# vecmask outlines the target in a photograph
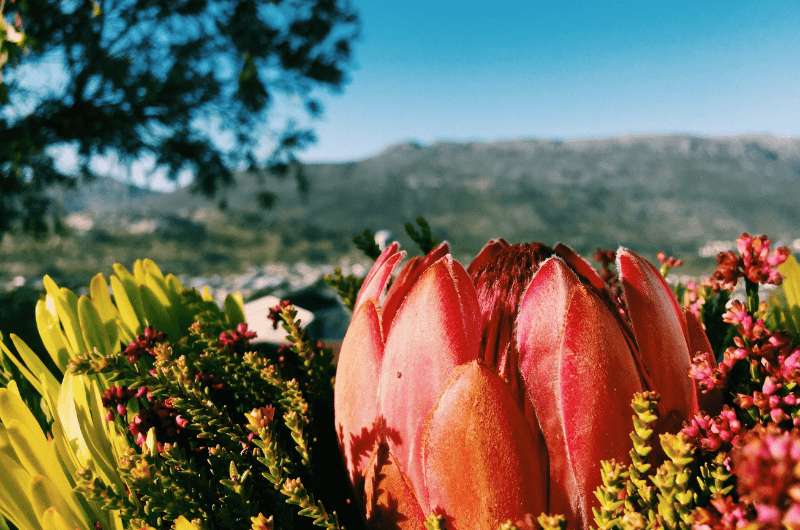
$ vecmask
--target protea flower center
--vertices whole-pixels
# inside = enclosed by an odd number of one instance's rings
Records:
[[[521,297],[542,262],[554,254],[553,249],[541,243],[529,243],[509,244],[499,239],[494,245],[489,247],[472,264],[468,270],[474,283],[482,317],[481,359],[488,367],[495,367],[506,380],[514,379],[510,368],[515,364],[517,353],[513,338],[514,329]]]

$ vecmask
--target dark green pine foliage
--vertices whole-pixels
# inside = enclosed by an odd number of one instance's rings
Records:
[[[195,188],[209,195],[234,180],[235,171],[248,170],[262,176],[294,174],[301,188],[308,184],[295,155],[315,139],[312,129],[300,125],[321,114],[320,91],[339,89],[346,80],[353,42],[359,32],[359,22],[349,0],[82,0],[67,2],[55,0],[19,0],[5,3],[5,20],[19,20],[25,35],[24,51],[11,47],[0,85],[0,233],[19,227],[39,232],[48,229],[47,218],[53,214],[48,191],[55,183],[75,184],[93,176],[92,160],[107,155],[124,165],[144,159],[172,179],[191,174]],[[55,163],[53,149],[69,148],[77,154],[79,168],[66,170]],[[286,96],[301,103],[294,116],[276,117],[272,112],[275,102]],[[257,196],[262,207],[274,203],[274,194],[263,185]],[[43,76],[24,75],[38,69]]]
[[[427,220],[424,217],[420,216],[416,218],[416,226],[410,222],[405,224],[405,230],[408,235],[419,247],[423,254],[426,254],[436,247],[438,243],[434,238],[432,234],[431,228]]]

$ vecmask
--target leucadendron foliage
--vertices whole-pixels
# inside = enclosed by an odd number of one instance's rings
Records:
[[[332,352],[308,338],[291,304],[281,304],[272,316],[287,332],[287,344],[280,349],[251,346],[253,335],[244,320],[241,296],[230,295],[220,308],[208,294],[185,288],[173,274],[164,275],[153,261],[136,261],[132,271],[115,264],[110,279],[98,273],[83,296],[58,286],[49,276],[44,279],[45,296],[36,305],[35,318],[46,352],[33,352],[16,334],[1,343],[0,410],[0,516],[19,529],[181,529],[342,527],[335,507],[344,506],[344,488],[335,479],[342,476],[332,425]]]

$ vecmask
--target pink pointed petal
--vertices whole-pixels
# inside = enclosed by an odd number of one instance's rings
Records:
[[[367,300],[372,300],[376,305],[380,304],[382,295],[394,269],[405,255],[405,251],[399,251],[399,246],[396,242],[388,246],[377,259],[374,265],[365,278],[359,291],[354,308],[354,312]]]
[[[395,280],[387,295],[382,306],[382,318],[384,329],[388,331],[395,316],[399,308],[415,283],[426,269],[450,252],[449,245],[446,241],[439,244],[424,257],[415,256],[409,260]]]
[[[471,277],[475,271],[483,267],[487,262],[491,261],[501,252],[510,245],[504,238],[496,238],[488,241],[473,259],[467,269],[467,270]]]
[[[438,403],[426,429],[423,452],[426,482],[431,510],[445,516],[449,527],[460,529],[494,529],[507,520],[517,521],[527,514],[539,514],[546,510],[547,486],[547,459],[544,446],[540,438],[532,433],[523,415],[504,381],[493,371],[474,361],[455,369],[449,385]]]
[[[372,278],[385,262],[390,257],[400,251],[399,243],[395,241],[386,247],[376,259],[366,276],[363,283],[367,283]]]
[[[570,247],[560,242],[555,245],[554,250],[556,254],[560,257],[582,278],[588,282],[595,288],[601,291],[605,291],[605,283],[593,266],[587,260],[581,256]]]
[[[689,350],[692,355],[698,352],[708,352],[713,354],[713,349],[702,324],[695,314],[688,310],[684,310],[684,314],[687,326],[689,341]]]
[[[386,433],[391,451],[418,496],[424,491],[421,452],[422,425],[433,409],[454,367],[477,358],[480,341],[480,314],[474,287],[462,266],[448,255],[440,259],[425,271],[416,283],[398,312],[388,336],[381,369],[380,400],[380,411],[386,423]],[[426,499],[419,497],[422,508],[428,513]]]
[[[380,365],[383,354],[383,342],[377,309],[371,300],[367,300],[355,313],[348,329],[342,345],[337,366],[334,401],[336,430],[339,437],[339,442],[352,483],[357,486],[363,478],[364,470],[379,434],[378,417],[378,393]]]
[[[631,427],[629,404],[633,394],[642,389],[637,369],[619,323],[605,303],[585,286],[568,266],[559,258],[551,258],[543,263],[530,284],[521,303],[517,335],[520,354],[520,370],[526,390],[543,432],[549,457],[550,489],[549,512],[565,514],[570,528],[588,528],[592,520],[591,507],[595,502],[593,491],[600,482],[600,460],[613,458],[625,463],[630,445],[628,437]]]
[[[415,497],[407,480],[400,471],[395,459],[385,444],[379,444],[375,449],[373,457],[370,462],[367,471],[364,489],[365,493],[365,512],[368,528],[377,530],[390,528],[401,530],[424,530],[424,521],[425,517]]]
[[[691,357],[700,352],[709,352],[713,356],[713,350],[702,324],[696,316],[690,310],[685,310],[685,316],[689,339],[689,350]],[[721,390],[716,388],[709,392],[703,394],[695,383],[695,391],[697,398],[699,408],[712,416],[718,414],[722,407],[723,403],[723,396]]]
[[[627,249],[620,249],[617,254],[617,264],[624,297],[638,347],[641,361],[653,384],[653,389],[661,395],[660,405],[661,411],[660,429],[675,430],[698,409],[693,383],[689,377],[690,355],[688,348],[688,334],[683,313],[674,295],[659,273],[648,261]]]

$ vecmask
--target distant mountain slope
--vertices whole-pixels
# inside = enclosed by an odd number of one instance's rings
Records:
[[[486,239],[500,234],[515,240],[568,241],[587,250],[598,245],[624,244],[652,251],[664,246],[691,253],[709,239],[730,239],[743,230],[762,231],[781,238],[800,237],[800,140],[765,137],[704,138],[685,136],[653,136],[571,141],[526,140],[488,143],[437,143],[425,148],[411,143],[395,146],[370,159],[350,163],[310,165],[307,169],[312,192],[305,203],[288,182],[277,189],[279,201],[274,212],[265,215],[273,225],[284,223],[349,234],[364,227],[400,229],[402,222],[423,213],[440,232],[465,252],[472,252]],[[255,211],[252,182],[246,179],[225,198],[232,209]],[[201,209],[204,201],[180,193],[156,199],[160,209],[182,203]]]
[[[253,177],[241,176],[239,185],[222,196],[229,208],[221,213],[212,202],[183,190],[168,194],[145,193],[121,207],[107,196],[81,199],[99,220],[84,239],[94,237],[98,259],[121,259],[146,252],[176,264],[206,270],[228,269],[271,260],[328,260],[349,252],[351,235],[365,227],[402,232],[402,223],[423,213],[440,236],[450,239],[463,257],[476,251],[486,239],[501,235],[511,240],[566,241],[584,251],[622,244],[650,253],[662,248],[691,257],[707,240],[732,239],[741,231],[764,232],[785,241],[800,237],[800,140],[761,136],[710,138],[675,135],[563,141],[544,140],[396,145],[369,159],[345,163],[307,165],[310,192],[305,198],[299,195],[293,182],[266,181],[279,200],[272,211],[260,210],[255,199],[258,186]],[[39,253],[62,252],[58,260],[67,264],[71,250],[64,246]],[[25,247],[36,256],[37,247]]]
[[[59,189],[53,189],[54,198],[67,214],[73,213],[96,212],[107,211],[113,208],[124,207],[132,203],[159,194],[155,192],[109,178],[97,178],[73,188]]]

